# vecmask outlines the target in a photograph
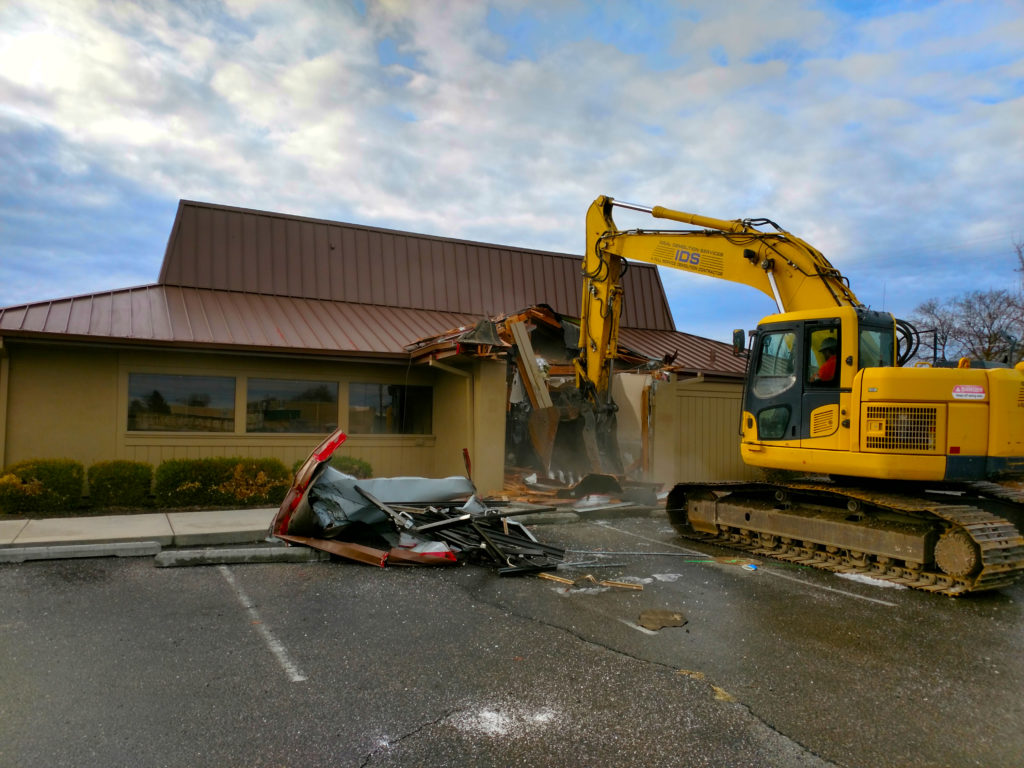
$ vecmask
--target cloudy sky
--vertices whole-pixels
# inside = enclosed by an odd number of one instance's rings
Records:
[[[1016,284],[1014,241],[1024,241],[1024,0],[931,3],[926,0],[678,0],[671,2],[547,0],[381,0],[138,2],[0,0],[0,306],[155,282],[178,200],[184,198],[524,247],[582,253],[585,209],[598,194],[723,218],[768,217],[818,247],[843,272],[864,304],[906,316],[924,299]],[[751,327],[775,305],[749,288],[662,270],[678,328],[728,341],[733,327]],[[651,226],[653,221],[621,215],[621,226]]]

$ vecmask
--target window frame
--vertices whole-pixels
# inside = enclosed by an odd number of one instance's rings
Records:
[[[360,380],[349,380],[347,388],[346,424],[348,434],[353,437],[371,436],[376,437],[386,436],[401,437],[421,437],[434,435],[434,402],[436,387],[431,384],[413,384]],[[421,431],[377,431],[373,428],[369,431],[358,431],[356,425],[358,420],[353,417],[353,394],[361,387],[373,387],[381,388],[388,387],[398,387],[407,389],[425,390],[429,395],[429,408],[427,412],[426,428]],[[374,427],[382,417],[376,410],[371,418]],[[399,416],[408,419],[408,414],[403,414]]]
[[[244,412],[243,435],[291,435],[326,434],[335,431],[340,423],[342,395],[344,388],[340,379],[314,378],[292,378],[281,376],[262,376],[244,375]],[[333,418],[322,426],[304,430],[271,430],[267,429],[257,430],[251,429],[249,423],[250,406],[253,401],[251,397],[253,383],[258,381],[273,382],[288,382],[308,385],[312,387],[319,385],[334,387],[334,401],[323,401],[334,405]],[[295,402],[320,402],[311,400]]]
[[[125,432],[129,434],[192,435],[212,435],[219,436],[235,434],[237,430],[238,410],[238,376],[218,373],[178,371],[133,370],[129,368],[126,372],[125,381],[125,396],[122,401],[121,412],[125,419]],[[230,428],[221,430],[177,428],[133,428],[132,406],[137,398],[133,398],[132,383],[132,376],[145,377],[168,377],[200,379],[221,379],[231,382],[231,395],[230,416],[227,420],[230,424]],[[154,392],[160,393],[159,389],[154,388]],[[165,400],[169,407],[171,402]]]

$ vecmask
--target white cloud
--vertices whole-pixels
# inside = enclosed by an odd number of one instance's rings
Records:
[[[350,6],[231,0],[221,6],[12,2],[0,8],[0,133],[37,138],[49,154],[23,157],[17,166],[44,175],[50,162],[80,206],[106,206],[130,216],[133,202],[118,185],[92,179],[98,175],[121,179],[162,199],[193,198],[555,250],[581,251],[585,208],[598,193],[728,218],[766,215],[818,246],[842,269],[866,276],[862,299],[901,271],[939,284],[940,276],[913,246],[916,241],[977,247],[979,237],[1021,228],[1024,171],[1008,158],[1022,157],[1024,24],[1008,6],[993,5],[959,30],[963,7],[953,3],[870,19],[857,19],[816,3],[715,2],[688,3],[674,23],[649,31],[652,51],[669,51],[675,63],[652,69],[649,56],[623,50],[614,41],[638,29],[587,29],[587,4],[503,0],[500,11],[537,15],[547,36],[524,58],[516,42],[491,23],[485,3],[367,2],[365,14]],[[0,303],[32,299],[31,295],[7,292]],[[380,60],[380,46],[392,46],[397,60]],[[33,141],[23,141],[12,152],[32,153]],[[687,283],[672,281],[672,291],[685,295]],[[883,257],[896,249],[903,254],[897,264]]]

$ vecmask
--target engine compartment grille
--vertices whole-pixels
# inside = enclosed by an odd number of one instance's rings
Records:
[[[937,409],[932,406],[894,406],[870,405],[865,409],[868,423],[884,423],[884,430],[869,430],[865,437],[865,447],[870,450],[895,451],[935,451],[936,443]]]

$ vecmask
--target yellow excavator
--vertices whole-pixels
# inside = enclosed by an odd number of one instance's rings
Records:
[[[925,590],[953,595],[1004,587],[1024,573],[1024,539],[1008,518],[1024,510],[1024,494],[996,481],[1024,479],[1024,365],[995,369],[903,367],[915,348],[912,326],[861,304],[840,272],[815,248],[767,219],[724,220],[657,207],[640,206],[601,196],[588,209],[579,357],[576,361],[576,387],[588,399],[605,434],[614,422],[614,406],[609,393],[622,301],[621,275],[632,259],[752,286],[774,299],[779,313],[763,318],[749,343],[739,436],[743,461],[767,470],[765,482],[681,483],[669,493],[667,506],[672,523],[683,535],[708,537],[751,552],[840,572],[860,573]],[[694,227],[680,230],[619,230],[611,216],[616,206]],[[737,330],[733,344],[743,353],[745,334]]]

